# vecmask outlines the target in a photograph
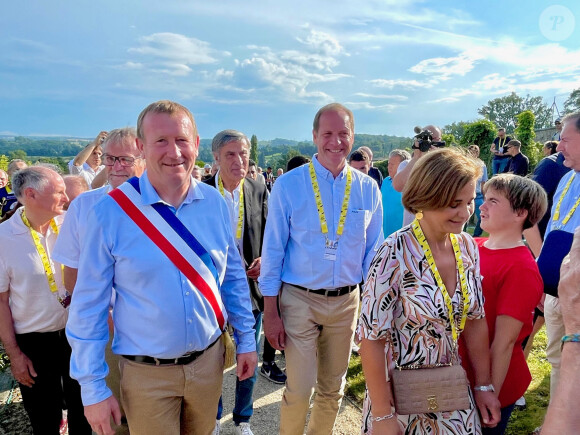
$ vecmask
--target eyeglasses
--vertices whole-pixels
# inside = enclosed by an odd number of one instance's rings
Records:
[[[104,154],[102,157],[103,164],[106,166],[113,166],[117,160],[123,167],[131,167],[135,165],[135,160],[140,159],[140,157],[135,158],[127,156],[115,156]]]

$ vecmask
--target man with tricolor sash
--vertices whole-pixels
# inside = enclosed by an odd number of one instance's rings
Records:
[[[83,413],[79,384],[68,375],[71,350],[65,335],[65,327],[70,299],[63,283],[62,265],[54,261],[52,253],[62,223],[63,207],[68,200],[63,179],[54,171],[45,167],[30,167],[16,172],[11,181],[17,200],[24,205],[17,210],[10,220],[0,224],[0,326],[0,338],[11,361],[12,374],[19,383],[24,405],[35,434],[58,434],[61,423],[63,402],[67,405],[69,433],[91,435],[91,429]]]
[[[312,389],[316,386],[316,393],[307,430],[307,434],[331,434],[342,398],[359,302],[359,283],[365,278],[372,259],[383,239],[381,196],[377,184],[372,178],[350,168],[346,161],[354,143],[354,120],[352,112],[341,104],[333,103],[320,109],[313,120],[313,140],[318,150],[311,163],[288,172],[275,183],[270,198],[259,283],[264,299],[264,324],[266,337],[275,348],[285,350],[287,381],[281,407],[280,434],[303,435]]]
[[[564,166],[573,169],[562,177],[554,194],[551,215],[546,231],[541,251],[537,260],[539,269],[544,283],[545,300],[544,311],[548,342],[546,350],[547,358],[552,366],[550,388],[551,396],[555,394],[559,379],[561,356],[561,341],[565,333],[558,293],[558,287],[560,276],[560,268],[563,260],[570,250],[575,229],[580,226],[580,175],[580,112],[567,115],[562,121],[563,125],[561,137],[557,150],[561,152],[565,159]]]
[[[150,104],[139,116],[137,126],[137,145],[146,161],[147,169],[140,178],[132,178],[99,201],[90,211],[69,320],[67,324],[67,335],[72,346],[71,373],[81,385],[85,413],[94,431],[100,434],[112,434],[110,418],[119,423],[119,407],[104,381],[107,373],[104,351],[108,338],[107,315],[113,285],[115,289],[113,352],[121,355],[121,396],[131,434],[179,434],[210,433],[214,428],[223,375],[224,345],[220,338],[227,322],[233,324],[237,346],[237,373],[240,380],[248,378],[255,370],[257,358],[248,285],[232,231],[225,201],[216,189],[198,182],[191,175],[198,152],[199,138],[192,114],[182,105],[166,100]]]

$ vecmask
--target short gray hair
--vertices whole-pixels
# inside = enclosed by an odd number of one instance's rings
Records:
[[[388,157],[389,159],[393,157],[399,157],[401,161],[409,160],[411,159],[411,155],[405,150],[397,149],[395,149],[390,152]]]
[[[115,129],[110,131],[101,146],[104,152],[106,153],[107,146],[111,143],[119,143],[124,142],[126,139],[133,140],[135,149],[138,150],[136,143],[137,133],[135,127],[125,127],[123,128]]]
[[[247,145],[249,150],[251,148],[251,144],[246,135],[236,130],[228,129],[220,132],[213,138],[212,143],[212,153],[218,153],[220,149],[228,143],[233,142],[239,141],[243,142]]]
[[[40,192],[44,190],[49,183],[51,175],[58,175],[59,174],[49,168],[40,166],[33,166],[17,171],[12,178],[12,186],[15,196],[20,200],[26,188],[32,188]]]
[[[7,173],[13,175],[15,171],[17,171],[18,170],[17,165],[19,163],[24,163],[27,167],[28,165],[24,160],[20,159],[14,159],[10,161],[7,168]]]

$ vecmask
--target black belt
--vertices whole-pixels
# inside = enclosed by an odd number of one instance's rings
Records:
[[[139,363],[159,366],[160,365],[186,365],[194,361],[210,348],[220,339],[221,335],[204,350],[191,352],[180,357],[175,358],[171,359],[165,359],[139,355],[121,355],[127,359]]]
[[[344,295],[350,293],[356,289],[358,285],[346,286],[337,288],[327,289],[309,289],[305,287],[293,284],[288,284],[309,293],[331,297],[335,297]]]

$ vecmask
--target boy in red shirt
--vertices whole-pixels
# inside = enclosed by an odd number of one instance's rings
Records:
[[[485,312],[488,326],[491,358],[491,369],[493,386],[502,406],[502,419],[495,428],[484,428],[483,434],[503,434],[515,403],[525,392],[531,381],[531,377],[523,352],[522,343],[532,330],[533,312],[543,293],[543,283],[536,263],[529,250],[522,241],[522,231],[535,225],[544,214],[547,207],[547,197],[542,187],[533,180],[512,174],[501,174],[495,176],[486,183],[483,190],[485,201],[481,207],[481,227],[489,234],[489,238],[476,238],[479,248]],[[467,358],[463,358],[463,364],[469,375],[470,369]]]

